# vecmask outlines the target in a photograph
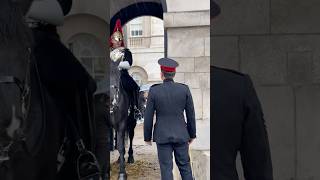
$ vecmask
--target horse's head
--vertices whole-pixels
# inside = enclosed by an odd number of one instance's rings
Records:
[[[20,127],[24,114],[24,109],[22,103],[22,99],[26,91],[25,84],[28,80],[29,63],[32,43],[32,36],[30,30],[26,25],[24,20],[24,16],[31,4],[32,0],[1,0],[0,3],[0,77],[0,154],[1,152],[1,148],[7,145],[12,139],[16,133],[16,130]]]

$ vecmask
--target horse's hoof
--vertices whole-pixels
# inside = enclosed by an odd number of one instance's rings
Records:
[[[119,175],[118,180],[127,180],[127,174],[125,173],[119,173]]]
[[[128,163],[130,164],[134,163],[134,159],[133,156],[129,156],[128,159]]]

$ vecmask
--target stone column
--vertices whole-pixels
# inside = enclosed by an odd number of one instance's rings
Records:
[[[199,4],[194,4],[194,1],[190,0],[173,0],[167,3],[168,12],[164,14],[164,26],[167,32],[167,52],[168,57],[178,61],[180,65],[177,69],[177,72],[175,80],[188,85],[192,93],[196,113],[197,125],[197,138],[191,146],[190,151],[194,175],[197,180],[207,179],[209,180],[210,165],[209,161],[210,155],[210,21],[209,0],[201,0],[196,2]],[[174,175],[178,175],[176,166]]]

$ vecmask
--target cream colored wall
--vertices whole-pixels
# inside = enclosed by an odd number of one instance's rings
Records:
[[[157,62],[160,58],[164,57],[164,42],[163,25],[163,21],[159,19],[149,16],[145,16],[140,18],[144,19],[143,20],[143,37],[151,38],[151,42],[149,46],[145,47],[133,47],[127,46],[131,51],[133,55],[133,65],[141,68],[145,70],[148,74],[146,84],[151,83],[156,83],[161,82],[159,66]],[[126,26],[127,31],[125,39],[130,37],[130,27],[129,22]],[[163,30],[157,30],[157,28],[161,28]]]
[[[78,15],[69,16],[65,18],[65,21],[63,26],[58,28],[58,32],[60,35],[62,42],[65,43],[72,37],[75,35],[83,33],[88,34],[90,34],[94,36],[100,41],[101,45],[107,45],[107,32],[106,28],[108,25],[106,22],[98,17],[90,15],[84,14],[76,14]]]
[[[208,0],[196,0],[198,1],[192,0],[166,0],[167,8],[167,12],[182,12],[195,11],[199,11],[210,10],[210,1]]]

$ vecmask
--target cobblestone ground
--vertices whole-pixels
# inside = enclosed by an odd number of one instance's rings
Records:
[[[126,169],[128,176],[128,180],[160,180],[160,169],[157,156],[156,144],[153,143],[152,146],[148,146],[144,144],[143,135],[143,124],[140,124],[136,126],[135,131],[135,136],[133,142],[134,155],[135,163],[131,164],[126,163]],[[112,152],[111,153],[111,165],[112,163],[111,172],[111,180],[117,180],[118,174],[118,163],[116,162],[119,156],[119,154],[116,150]],[[126,153],[125,157],[127,162],[127,158],[128,154]],[[128,147],[126,147],[126,152],[129,152],[128,151]]]

